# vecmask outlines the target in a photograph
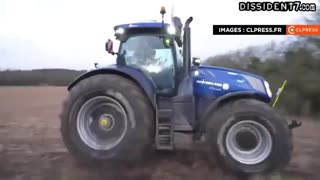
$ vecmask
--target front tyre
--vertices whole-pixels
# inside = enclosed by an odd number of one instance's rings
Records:
[[[63,140],[70,153],[80,161],[88,163],[100,163],[112,160],[130,161],[132,162],[141,159],[151,148],[153,142],[154,128],[154,111],[147,98],[136,84],[129,80],[123,77],[115,75],[96,75],[82,81],[70,91],[70,95],[64,104],[61,116],[61,131]]]
[[[259,173],[268,172],[281,169],[289,163],[292,151],[292,144],[291,133],[285,120],[283,119],[267,104],[254,99],[239,99],[241,100],[232,101],[225,104],[214,112],[208,120],[206,132],[206,142],[209,146],[209,155],[225,169],[237,173]]]

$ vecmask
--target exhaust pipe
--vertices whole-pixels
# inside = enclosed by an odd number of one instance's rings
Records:
[[[191,35],[190,24],[193,20],[193,17],[189,17],[186,21],[184,27],[183,45],[183,59],[184,59],[183,63],[185,76],[189,76],[190,75],[191,67]]]

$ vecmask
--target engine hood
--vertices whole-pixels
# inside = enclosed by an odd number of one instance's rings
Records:
[[[198,70],[193,73],[195,80],[195,89],[197,93],[201,96],[205,96],[209,95],[220,96],[233,92],[246,91],[254,92],[259,95],[263,96],[263,98],[268,99],[272,98],[267,92],[267,88],[269,88],[265,86],[265,79],[261,76],[243,71],[230,68],[221,67],[213,66],[205,66],[201,65],[203,66],[199,66]]]
[[[209,66],[201,65],[199,68],[199,69],[213,71],[225,71],[227,73],[229,72],[230,75],[230,71],[232,75],[232,72],[238,74],[243,74],[257,78],[261,80],[263,80],[265,79],[261,76],[251,73],[248,72],[235,69],[223,67],[213,66]]]

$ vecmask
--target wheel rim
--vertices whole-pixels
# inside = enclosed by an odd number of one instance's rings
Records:
[[[89,100],[82,105],[78,114],[77,121],[77,130],[80,137],[83,142],[88,146],[94,149],[99,150],[108,150],[116,146],[120,143],[124,136],[127,130],[127,118],[126,113],[124,109],[121,104],[114,99],[110,97],[104,96],[98,96]]]
[[[272,145],[273,141],[271,135],[267,129],[261,124],[257,122],[250,120],[245,120],[247,121],[242,121],[235,124],[231,127],[227,133],[226,138],[226,146],[227,150],[232,157],[237,161],[243,164],[247,164],[249,165],[261,163],[263,161],[269,156],[272,150]]]

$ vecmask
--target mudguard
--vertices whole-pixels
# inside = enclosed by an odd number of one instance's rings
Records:
[[[154,107],[156,107],[155,96],[155,87],[152,81],[141,71],[137,69],[131,67],[119,65],[113,65],[105,67],[104,67],[97,69],[92,70],[81,75],[72,82],[68,87],[68,91],[69,91],[82,80],[95,75],[100,74],[116,74],[127,78],[133,81],[139,85],[146,95]]]
[[[199,126],[198,124],[199,131],[200,133],[204,132],[205,127],[207,123],[208,117],[213,112],[218,108],[218,106],[230,100],[233,100],[243,98],[252,98],[260,100],[266,103],[270,103],[268,102],[270,101],[263,96],[256,93],[258,92],[252,91],[242,91],[240,92],[235,92],[229,93],[223,96],[221,96],[211,102],[208,107],[204,110],[203,114],[200,116],[199,121]]]

